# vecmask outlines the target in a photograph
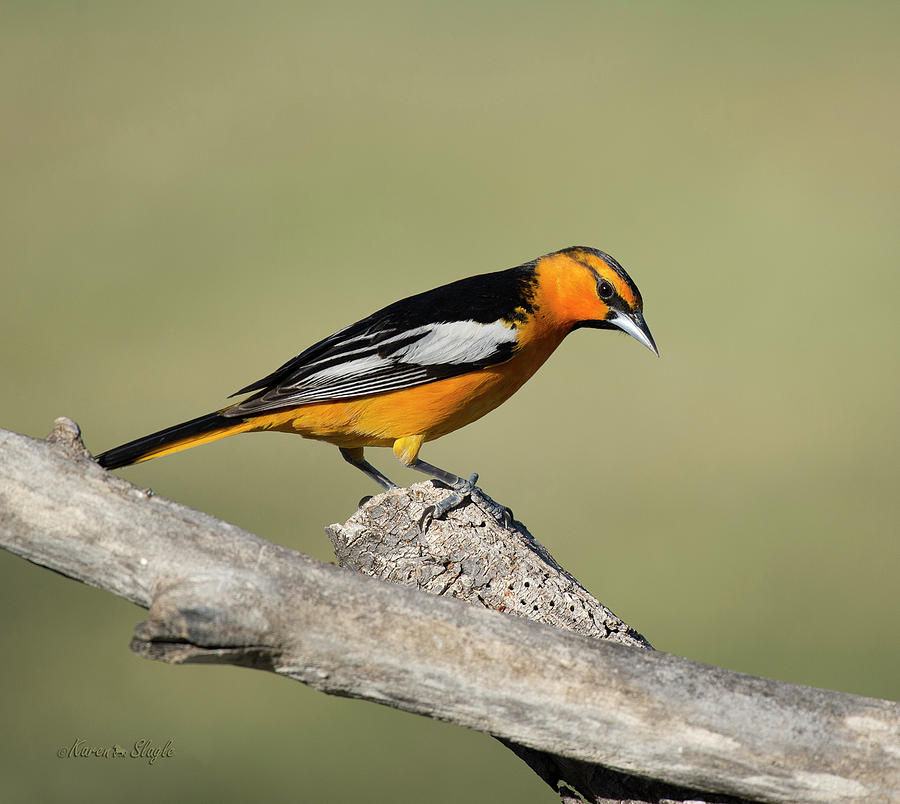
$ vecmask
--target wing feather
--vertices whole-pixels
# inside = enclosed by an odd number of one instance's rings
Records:
[[[466,320],[425,325],[408,330],[370,328],[363,336],[345,329],[346,337],[339,332],[303,353],[289,363],[290,372],[266,385],[255,384],[244,390],[261,389],[259,393],[227,411],[227,416],[244,416],[281,408],[316,402],[345,400],[413,387],[465,373],[510,358],[517,344],[517,334],[514,326],[499,321],[487,324]]]
[[[518,345],[516,327],[532,309],[531,302],[535,280],[534,262],[509,270],[469,277],[397,302],[316,343],[268,375],[236,393],[257,392],[222,415],[238,417],[315,402],[340,401],[419,386],[495,364],[511,358]]]

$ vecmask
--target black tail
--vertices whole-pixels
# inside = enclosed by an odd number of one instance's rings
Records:
[[[140,461],[209,441],[244,430],[244,419],[224,416],[219,411],[181,423],[114,448],[99,455],[96,459],[100,465],[107,469],[114,469],[136,463]]]

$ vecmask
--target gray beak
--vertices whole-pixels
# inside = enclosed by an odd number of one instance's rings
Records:
[[[659,353],[650,331],[643,317],[642,313],[638,312],[628,315],[617,312],[615,316],[607,321],[630,335],[650,350],[659,358]]]

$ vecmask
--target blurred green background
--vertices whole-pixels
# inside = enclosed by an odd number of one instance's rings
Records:
[[[663,650],[754,674],[878,697],[900,697],[898,634],[898,479],[900,171],[900,5],[893,3],[282,3],[30,3],[0,4],[2,336],[0,426],[42,437],[60,414],[77,419],[93,452],[210,410],[317,339],[398,298],[473,273],[505,268],[570,244],[591,244],[614,254],[638,281],[661,361],[624,335],[579,331],[515,398],[477,424],[425,448],[425,459],[462,473],[474,471],[590,590]],[[173,667],[133,658],[126,645],[142,610],[3,553],[1,557],[3,730],[0,739],[0,797],[5,801],[158,801],[160,796],[224,801],[553,801],[550,790],[490,737],[365,703],[331,698],[269,675],[231,668]],[[322,526],[345,519],[373,486],[326,445],[275,434],[231,439],[121,472],[134,482],[322,559],[333,558]],[[176,757],[155,763],[56,759],[56,750],[80,737],[96,745],[175,739]],[[420,479],[377,450],[373,461],[402,483]]]

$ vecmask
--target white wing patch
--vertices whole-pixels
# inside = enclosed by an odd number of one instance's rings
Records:
[[[440,323],[412,330],[404,334],[413,335],[420,331],[427,334],[416,342],[397,351],[391,356],[400,362],[424,365],[476,363],[491,355],[502,343],[514,343],[517,338],[516,330],[498,321],[486,324],[470,321],[456,321],[458,322]]]

